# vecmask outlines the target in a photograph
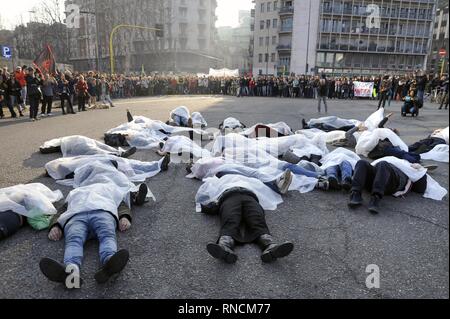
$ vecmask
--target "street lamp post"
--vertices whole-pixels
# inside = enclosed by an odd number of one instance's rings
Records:
[[[312,7],[311,4],[311,0],[309,0],[309,8],[308,23],[308,27],[307,42],[306,57],[305,74],[307,75],[309,72],[309,53],[310,37],[310,33],[311,27],[310,29],[311,17],[311,11]]]

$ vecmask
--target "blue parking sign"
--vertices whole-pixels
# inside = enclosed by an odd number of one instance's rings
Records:
[[[10,59],[12,56],[11,48],[6,46],[2,46],[2,52],[1,52],[3,57],[7,59]]]

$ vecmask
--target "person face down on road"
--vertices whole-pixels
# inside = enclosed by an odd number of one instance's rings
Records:
[[[48,227],[52,216],[56,213],[56,208],[53,206],[63,198],[61,191],[52,191],[44,185],[39,183],[33,183],[35,184],[18,185],[6,188],[0,189],[0,240],[4,239],[14,234],[23,226],[28,224],[33,228],[37,230],[42,230]]]
[[[279,258],[288,256],[293,251],[293,244],[289,242],[281,244],[276,244],[268,228],[265,217],[264,208],[273,210],[281,200],[279,195],[259,180],[239,175],[229,174],[218,177],[209,178],[202,186],[197,194],[197,201],[203,213],[211,215],[219,214],[221,222],[221,228],[219,234],[219,238],[216,243],[207,244],[207,250],[212,257],[231,264],[237,262],[237,256],[234,251],[235,244],[256,243],[262,250],[261,258],[264,263],[272,262]]]
[[[128,262],[129,254],[127,250],[117,250],[116,228],[123,232],[130,228],[132,219],[131,207],[144,205],[149,191],[147,185],[141,184],[137,189],[122,172],[117,170],[113,162],[109,163],[93,162],[77,168],[74,175],[74,190],[70,192],[66,199],[66,203],[53,218],[48,237],[54,242],[65,238],[64,266],[51,258],[43,258],[40,262],[40,268],[43,274],[51,281],[65,284],[68,274],[67,269],[75,269],[75,275],[79,277],[79,272],[83,259],[83,246],[87,240],[96,238],[99,242],[99,251],[101,267],[95,275],[95,280],[101,284],[106,282],[112,276],[122,271]]]

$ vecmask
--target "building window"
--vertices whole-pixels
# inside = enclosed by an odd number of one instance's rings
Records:
[[[265,25],[265,21],[263,20],[261,20],[260,23],[260,30],[263,30]]]
[[[262,47],[263,45],[264,38],[263,37],[259,37],[259,46]]]
[[[269,43],[270,39],[271,38],[267,37],[265,39],[265,45],[266,47],[269,46],[269,45],[270,41]]]
[[[259,54],[258,58],[258,62],[261,63],[263,62],[263,55],[261,54]]]
[[[272,45],[276,45],[277,43],[277,36],[273,36],[272,39]]]
[[[271,55],[271,61],[272,63],[275,62],[276,56],[275,52],[274,54],[273,52]]]
[[[268,2],[267,5],[267,12],[270,12],[271,10],[271,2]]]
[[[267,20],[266,21],[266,28],[269,29],[270,28],[271,20],[269,19]]]
[[[278,1],[274,1],[273,7],[275,12],[278,8]]]
[[[269,62],[269,54],[267,53],[265,54],[265,58],[264,62]]]
[[[273,19],[273,20],[272,24],[273,28],[277,28],[278,26],[278,19]]]
[[[264,13],[265,9],[265,3],[261,3],[261,7],[260,12],[263,13]]]

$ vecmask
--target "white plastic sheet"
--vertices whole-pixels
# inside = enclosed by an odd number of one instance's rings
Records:
[[[430,151],[421,155],[421,159],[424,160],[433,160],[439,162],[449,163],[449,145],[445,144],[439,144],[441,145],[437,145]]]
[[[372,131],[366,131],[361,134],[357,142],[356,148],[356,153],[363,156],[368,157],[368,154],[377,146],[378,142],[387,139],[395,146],[397,146],[404,151],[408,152],[408,146],[401,140],[399,136],[395,134],[392,130],[384,128],[380,129],[379,128]]]
[[[55,147],[59,146],[61,147],[61,151],[64,157],[72,157],[82,155],[110,154],[119,155],[124,151],[120,149],[116,149],[96,140],[83,136],[75,135],[77,136],[71,136],[54,139],[46,142],[44,144],[41,148]]]
[[[412,182],[416,182],[422,178],[427,174],[427,170],[423,167],[417,164],[412,164],[405,160],[399,159],[395,157],[385,157],[380,159],[373,162],[372,165],[375,166],[381,162],[385,162],[389,163],[393,165],[403,172]],[[431,176],[427,175],[427,188],[423,197],[439,201],[443,199],[447,195],[447,191],[436,182]]]
[[[201,205],[207,205],[213,202],[216,202],[225,191],[232,188],[239,187],[249,190],[256,195],[262,208],[266,210],[276,210],[278,205],[282,203],[283,201],[280,195],[275,192],[258,179],[245,177],[238,175],[226,175],[221,178],[213,177],[206,179],[204,184],[199,189],[196,196],[197,211],[198,213]]]
[[[355,153],[354,152],[344,148],[338,148],[326,155],[322,158],[320,162],[322,163],[321,169],[325,170],[328,168],[333,167],[339,165],[343,162],[346,161],[350,163],[354,169],[357,163],[360,159],[360,157]]]
[[[44,185],[39,183],[32,183],[34,184],[18,185],[6,188],[0,189],[0,213],[10,210],[25,217],[33,218],[44,215],[52,215],[56,214],[56,210],[53,204],[63,199],[63,195],[60,190],[52,191]]]

